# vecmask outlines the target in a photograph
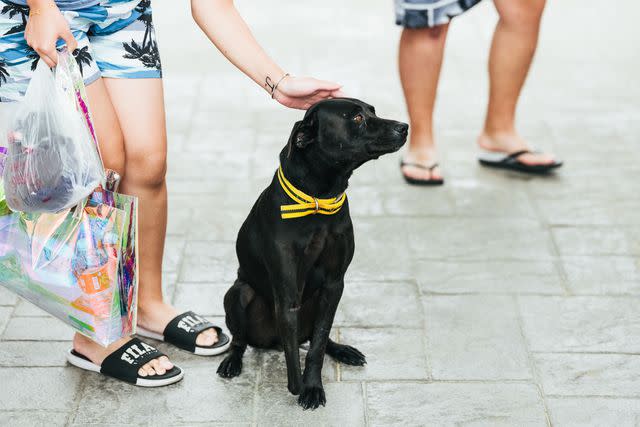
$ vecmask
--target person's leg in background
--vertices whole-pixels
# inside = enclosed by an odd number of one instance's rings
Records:
[[[529,148],[526,141],[515,130],[515,116],[518,99],[530,68],[537,45],[541,19],[546,0],[493,0],[500,16],[493,38],[489,60],[490,92],[486,119],[484,129],[478,140],[479,147],[492,151],[511,153]],[[554,157],[548,154],[532,153],[517,157],[522,162],[528,164],[547,164],[554,162]]]
[[[405,28],[400,39],[399,58],[399,65],[400,75],[410,119],[410,139],[408,149],[404,155],[403,162],[417,164],[428,168],[437,162],[437,157],[433,134],[433,113],[449,23],[430,28],[412,29]],[[402,168],[402,173],[406,176],[418,180],[441,179],[442,175],[438,167],[430,170],[407,165]]]

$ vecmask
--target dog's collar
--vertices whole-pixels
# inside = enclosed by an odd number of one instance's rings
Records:
[[[346,199],[346,192],[337,197],[329,199],[320,199],[308,195],[296,188],[287,180],[280,165],[277,175],[280,184],[285,193],[296,203],[294,204],[281,206],[281,219],[288,219],[297,218],[315,214],[332,215],[340,211]]]

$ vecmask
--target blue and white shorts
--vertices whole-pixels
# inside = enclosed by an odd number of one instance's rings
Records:
[[[448,23],[455,17],[463,13],[480,2],[482,0],[395,0],[396,19],[396,23],[405,27],[414,29],[421,28],[430,28]]]
[[[151,0],[102,0],[99,4],[77,10],[66,10],[62,12],[79,44],[76,59],[80,66],[87,85],[101,77],[114,78],[162,78],[161,63],[152,19]],[[38,54],[28,46],[24,38],[25,24],[28,20],[30,8],[0,0],[0,102],[18,101],[25,93],[31,77],[39,59]],[[58,40],[58,47],[64,46],[64,41]]]

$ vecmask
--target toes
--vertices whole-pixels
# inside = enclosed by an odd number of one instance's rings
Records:
[[[154,369],[153,368],[150,363],[146,364],[145,364],[142,369],[144,369],[146,376],[153,376],[156,374]]]
[[[303,390],[298,399],[298,402],[301,407],[306,410],[311,409],[313,410],[318,408],[320,405],[325,406],[326,400],[324,389],[321,387],[308,387]]]
[[[161,366],[166,370],[171,370],[174,366],[167,356],[162,356],[158,359],[159,361]]]
[[[219,366],[217,370],[218,375],[224,378],[232,378],[237,376],[241,373],[242,367],[242,360],[232,356],[227,356]]]
[[[195,343],[199,346],[205,346],[205,347],[214,345],[218,342],[218,338],[217,333],[214,329],[208,329],[199,334]]]
[[[146,377],[147,375],[147,373],[144,367],[143,365],[143,367],[139,369],[138,374],[138,375],[142,377]]]
[[[155,359],[150,362],[150,363],[157,375],[163,375],[166,373],[166,369],[162,366],[162,363],[157,359]]]

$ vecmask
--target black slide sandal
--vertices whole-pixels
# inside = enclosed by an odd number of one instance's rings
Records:
[[[403,177],[408,184],[420,186],[438,186],[444,184],[444,178],[436,179],[430,178],[426,180],[420,179],[416,179],[409,177],[402,172],[402,167],[413,167],[424,170],[428,170],[430,172],[430,176],[432,176],[432,171],[440,165],[437,163],[435,163],[430,166],[425,166],[418,164],[401,161],[400,166]]]
[[[521,150],[510,154],[498,152],[494,152],[485,150],[481,150],[478,160],[481,165],[489,167],[510,170],[527,173],[536,174],[546,174],[562,166],[564,162],[560,161],[555,161],[549,164],[529,165],[522,162],[518,159],[521,155],[538,152],[527,150]]]
[[[72,349],[67,352],[67,359],[69,363],[79,368],[89,371],[100,373],[106,376],[120,380],[141,387],[158,387],[165,386],[176,383],[183,379],[184,373],[179,367],[175,366],[162,375],[157,375],[143,377],[138,374],[139,369],[147,363],[153,360],[165,356],[160,351],[136,338],[133,338],[117,350],[105,358],[101,366],[95,364],[86,357]]]
[[[202,317],[191,311],[182,314],[173,319],[165,328],[163,334],[155,333],[140,327],[137,328],[137,335],[168,343],[186,351],[203,356],[213,356],[221,354],[225,352],[229,349],[231,342],[230,338],[221,329]],[[199,334],[208,329],[215,329],[218,336],[218,342],[211,346],[197,346],[196,341]]]

